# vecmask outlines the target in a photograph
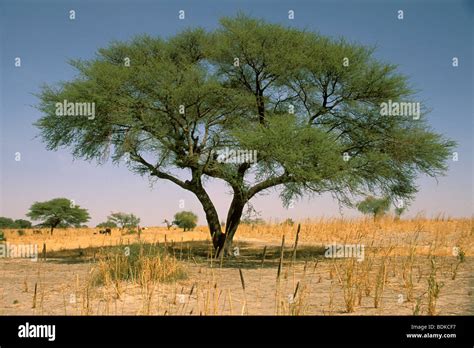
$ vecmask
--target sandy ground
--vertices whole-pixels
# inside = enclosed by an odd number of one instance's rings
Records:
[[[0,259],[0,315],[186,315],[239,314],[260,315],[289,314],[310,315],[413,315],[416,300],[406,301],[406,292],[402,284],[401,265],[403,257],[393,257],[387,268],[387,278],[379,308],[374,307],[374,283],[368,286],[373,288],[369,295],[364,292],[353,313],[347,312],[344,300],[344,289],[340,275],[335,273],[334,262],[340,263],[339,273],[343,270],[341,262],[315,257],[298,260],[293,264],[289,259],[284,263],[279,283],[277,279],[278,259],[270,259],[262,265],[259,260],[246,257],[246,247],[242,244],[241,255],[220,266],[218,261],[212,264],[207,260],[183,260],[188,272],[188,279],[166,284],[157,284],[147,288],[124,282],[114,287],[97,287],[87,286],[89,276],[94,265],[90,260],[72,259],[51,259],[35,262],[23,259]],[[442,256],[437,258],[437,280],[442,284],[436,308],[439,315],[474,315],[473,299],[474,277],[472,270],[474,261],[470,255],[460,266],[455,280],[451,279],[455,256]],[[414,276],[414,297],[419,299],[420,314],[427,314],[428,286],[427,277],[430,272],[430,263],[426,256],[416,256]],[[245,242],[247,247],[260,248],[267,243],[253,239]],[[382,259],[375,257],[374,271]],[[244,291],[239,269],[243,275]]]

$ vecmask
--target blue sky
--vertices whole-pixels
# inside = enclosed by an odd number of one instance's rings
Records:
[[[92,58],[96,50],[114,40],[126,40],[140,33],[168,37],[187,27],[201,26],[209,30],[217,27],[219,17],[233,15],[240,11],[269,21],[320,32],[333,37],[343,36],[352,41],[377,47],[375,57],[399,65],[399,71],[409,76],[411,85],[419,91],[417,98],[430,108],[429,122],[435,130],[458,142],[459,161],[449,161],[449,171],[446,177],[436,179],[420,177],[418,183],[420,191],[408,212],[408,216],[423,212],[429,216],[441,213],[451,216],[471,216],[473,212],[473,26],[474,2],[455,0],[427,1],[243,1],[50,1],[0,0],[0,40],[1,120],[0,215],[22,219],[32,202],[64,196],[89,209],[92,217],[91,225],[104,220],[111,211],[133,212],[141,217],[144,225],[157,225],[180,209],[180,200],[184,200],[185,209],[197,212],[201,223],[205,223],[203,210],[193,195],[168,182],[158,182],[151,187],[147,179],[132,174],[126,168],[107,164],[103,166],[73,159],[67,151],[48,152],[36,136],[39,132],[31,125],[42,115],[33,107],[38,101],[34,95],[44,83],[51,84],[74,77],[75,71],[66,63],[69,58]],[[338,204],[326,195],[298,201],[292,209],[284,209],[275,193],[270,193],[252,201],[264,218],[282,219],[289,217],[296,219],[324,216],[340,216]],[[207,186],[223,221],[230,200],[225,187],[218,183]],[[185,10],[186,20],[178,20],[178,10]],[[76,10],[76,19],[72,22],[68,16],[71,9]],[[288,10],[295,10],[295,20],[288,20]],[[21,68],[14,66],[14,57],[21,57]],[[459,57],[459,67],[452,67],[452,57]],[[397,10],[404,10],[404,20],[397,19]],[[343,210],[345,216],[358,215],[355,211]],[[15,161],[15,152],[21,152],[21,161]]]

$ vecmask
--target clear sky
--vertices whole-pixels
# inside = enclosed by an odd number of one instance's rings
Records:
[[[409,217],[423,211],[429,217],[441,212],[451,216],[471,216],[473,212],[473,34],[474,1],[449,0],[437,1],[314,1],[256,1],[215,0],[211,1],[50,1],[0,0],[0,40],[1,120],[0,215],[23,219],[32,202],[66,196],[89,210],[92,217],[90,225],[103,221],[111,211],[133,212],[142,218],[143,225],[157,225],[180,209],[180,200],[184,200],[185,209],[198,213],[201,225],[205,223],[203,210],[193,195],[170,183],[159,181],[151,187],[147,179],[131,173],[126,168],[107,164],[102,166],[73,159],[67,151],[48,152],[36,136],[38,132],[32,125],[41,115],[33,106],[39,102],[34,95],[44,83],[49,84],[72,78],[76,72],[66,63],[69,58],[92,58],[97,49],[114,40],[126,40],[140,33],[168,37],[187,27],[201,26],[207,29],[215,29],[221,16],[235,14],[239,11],[273,22],[315,31],[334,37],[342,36],[358,43],[377,46],[376,57],[399,65],[399,71],[409,76],[411,85],[419,91],[417,98],[430,108],[429,122],[435,130],[458,142],[459,161],[450,161],[447,176],[436,179],[421,177],[418,181],[420,191],[408,212]],[[255,208],[267,219],[302,218],[325,216],[340,216],[338,204],[326,195],[298,201],[292,209],[284,209],[275,192],[253,200]],[[230,201],[228,189],[217,183],[207,185],[222,221]],[[178,10],[185,10],[185,20],[178,20]],[[288,10],[295,10],[295,20],[288,20]],[[70,9],[76,10],[76,20],[69,20]],[[397,10],[404,10],[404,20],[397,19]],[[452,67],[452,57],[459,58],[459,67]],[[21,57],[21,67],[14,67],[15,57]],[[358,215],[355,211],[343,210],[344,216]],[[14,160],[16,152],[21,153],[21,161]]]

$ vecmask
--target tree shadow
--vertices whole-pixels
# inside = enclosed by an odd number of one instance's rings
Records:
[[[218,268],[238,268],[247,269],[270,268],[278,267],[281,256],[281,247],[273,245],[265,247],[248,242],[239,242],[236,245],[238,249],[233,256],[227,257],[216,257],[211,241],[196,241],[163,243],[139,243],[83,248],[68,249],[46,252],[46,262],[65,264],[71,264],[94,263],[99,260],[101,256],[110,252],[123,250],[127,247],[135,248],[142,247],[145,252],[152,249],[159,248],[160,252],[167,253],[182,261],[196,264],[197,265]],[[286,264],[290,262],[301,263],[323,258],[325,250],[324,246],[299,246],[294,254],[293,246],[286,246],[283,252],[283,263]],[[43,258],[41,251],[38,258],[41,262]]]

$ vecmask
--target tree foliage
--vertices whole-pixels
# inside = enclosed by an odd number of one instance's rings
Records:
[[[222,18],[218,29],[210,32],[200,29],[187,30],[167,39],[143,35],[126,42],[114,42],[105,48],[101,48],[94,59],[71,61],[78,73],[75,79],[52,86],[44,86],[39,96],[39,108],[43,115],[36,124],[48,149],[68,148],[75,157],[102,163],[110,157],[115,163],[125,162],[132,171],[151,178],[167,180],[194,194],[203,206],[215,247],[221,249],[225,240],[227,250],[238,227],[245,204],[255,196],[277,187],[285,205],[304,195],[330,192],[343,204],[352,205],[355,197],[371,194],[409,200],[416,194],[415,178],[420,174],[435,176],[443,174],[447,168],[445,163],[455,144],[430,129],[426,121],[426,109],[417,121],[413,117],[380,115],[381,102],[412,101],[415,97],[404,75],[399,74],[395,65],[374,59],[373,48],[251,18],[241,15]],[[223,232],[215,207],[206,190],[206,182],[211,179],[221,179],[229,185],[233,196]],[[94,118],[56,116],[55,104],[64,100],[95,102],[96,114]],[[216,153],[226,148],[257,150],[257,163],[226,163],[218,160]],[[130,67],[124,63],[129,58]]]

